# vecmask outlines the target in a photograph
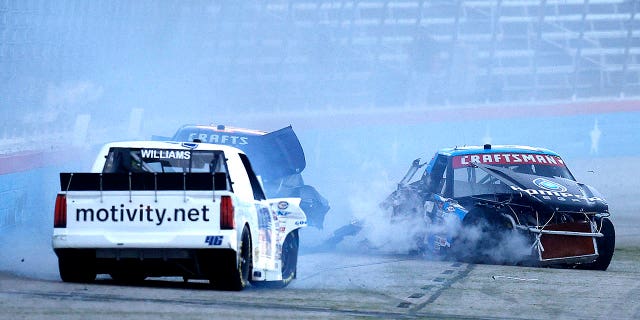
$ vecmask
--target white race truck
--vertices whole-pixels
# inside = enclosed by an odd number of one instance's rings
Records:
[[[61,192],[57,195],[54,216],[53,248],[58,258],[61,280],[68,282],[89,282],[95,280],[97,274],[109,274],[114,280],[125,282],[140,281],[148,277],[178,276],[186,279],[207,279],[216,287],[229,290],[241,290],[250,283],[285,286],[296,277],[299,238],[298,229],[307,225],[306,216],[299,206],[300,198],[266,199],[259,178],[255,175],[248,158],[241,150],[229,146],[210,144],[146,141],[108,143],[101,149],[90,173],[60,173]]]

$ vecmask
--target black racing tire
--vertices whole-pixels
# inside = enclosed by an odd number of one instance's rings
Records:
[[[496,253],[513,231],[513,226],[509,220],[499,215],[491,209],[477,208],[468,213],[462,222],[462,228],[461,232],[452,242],[452,246],[447,252],[447,258],[469,263],[486,264],[514,264],[517,262],[510,257],[503,256]]]
[[[282,251],[282,276],[283,280],[281,282],[282,287],[286,286],[297,277],[297,262],[299,247],[299,243],[298,230],[295,230],[287,235],[283,244]]]
[[[89,283],[94,281],[96,277],[95,262],[95,252],[92,250],[77,250],[71,249],[69,250],[62,250],[57,252],[58,258],[58,264],[60,277],[64,282],[85,283]]]
[[[612,259],[614,253],[615,247],[615,229],[610,219],[606,218],[602,218],[598,223],[602,223],[601,233],[602,233],[604,237],[596,238],[596,243],[598,250],[599,255],[597,259],[593,262],[576,266],[580,269],[606,271]]]
[[[493,231],[489,221],[484,210],[476,210],[468,213],[462,222],[462,226],[461,233],[454,240],[451,248],[447,251],[448,255],[452,256],[457,260],[468,263],[489,263],[493,262],[488,256],[482,253],[486,250],[497,245],[495,237],[488,238],[486,235]],[[480,235],[480,238],[474,238],[475,235]],[[474,228],[473,233],[470,229]]]
[[[242,230],[241,240],[238,246],[239,252],[231,251],[234,254],[227,259],[227,261],[221,262],[226,264],[226,270],[217,273],[211,281],[214,286],[224,290],[235,291],[239,291],[244,289],[250,284],[249,279],[252,272],[252,246],[251,235],[248,227],[246,226]]]
[[[290,233],[286,237],[282,247],[282,266],[281,270],[282,274],[282,280],[278,281],[264,281],[252,282],[256,287],[267,288],[281,288],[285,287],[293,281],[297,276],[297,263],[299,247],[299,239],[298,230],[295,230]]]

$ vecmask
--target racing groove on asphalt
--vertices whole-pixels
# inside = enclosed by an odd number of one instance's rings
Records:
[[[206,309],[214,312],[220,308],[247,311],[251,314],[262,314],[271,312],[288,315],[297,314],[303,317],[325,317],[348,318],[354,317],[389,318],[403,318],[442,317],[442,314],[417,313],[438,298],[442,292],[468,275],[473,269],[473,265],[457,263],[449,264],[449,268],[429,279],[413,285],[415,292],[402,299],[384,292],[361,292],[350,290],[341,292],[329,291],[334,299],[343,302],[343,307],[338,306],[332,301],[318,302],[316,294],[324,295],[323,289],[304,288],[300,289],[288,288],[279,290],[250,288],[242,292],[224,292],[211,290],[206,283],[196,282],[185,283],[178,281],[148,280],[139,286],[126,286],[116,285],[108,279],[100,279],[94,284],[85,285],[20,278],[9,275],[2,276],[10,281],[4,281],[0,291],[1,301],[17,299],[22,302],[31,301],[38,305],[37,300],[76,303],[98,303],[103,306],[97,312],[103,312],[123,305],[160,305],[164,307],[173,306],[191,309]],[[311,274],[309,278],[315,277],[320,273],[343,272],[348,269],[356,273],[376,266],[391,265],[410,260],[379,260],[367,258],[371,262],[337,266]],[[376,310],[367,310],[364,306],[370,294],[384,296],[384,303],[377,306]],[[277,298],[280,294],[302,296],[304,300],[315,302],[311,304],[301,304]],[[147,290],[153,290],[160,294],[156,297],[144,297]],[[190,291],[199,296],[204,295],[213,297],[185,297]],[[466,316],[445,315],[449,318],[468,319]],[[55,308],[50,310],[50,314],[59,314],[61,310]],[[175,293],[172,289],[176,289],[179,297],[169,297]],[[25,288],[34,287],[29,290],[15,290],[21,287]],[[9,284],[15,281],[16,286]]]
[[[339,317],[348,316],[363,317],[386,318],[405,318],[409,319],[413,318],[434,317],[442,317],[445,315],[431,314],[426,314],[416,315],[413,308],[408,314],[404,313],[345,310],[337,310],[330,307],[323,308],[317,307],[293,306],[289,304],[242,302],[226,300],[218,300],[213,302],[209,300],[197,299],[182,299],[178,300],[172,299],[145,299],[126,297],[120,297],[112,295],[96,294],[71,293],[57,292],[27,292],[15,291],[11,292],[3,291],[2,294],[6,294],[19,295],[27,299],[32,298],[62,301],[66,300],[81,301],[86,301],[114,303],[150,303],[168,305],[194,306],[207,307],[217,307],[234,308],[240,310],[252,309],[275,310],[285,311],[289,312],[294,311],[300,311],[306,314],[311,313],[325,314]],[[471,317],[446,315],[446,318],[457,319],[471,319]],[[418,309],[422,308],[430,302],[427,302],[420,305]]]
[[[401,312],[387,312],[348,310],[337,310],[332,307],[319,307],[295,305],[280,303],[270,303],[247,301],[239,301],[228,299],[222,300],[218,298],[214,300],[207,299],[143,298],[137,298],[129,296],[122,296],[115,294],[107,294],[83,292],[66,292],[58,291],[42,292],[38,291],[6,290],[1,291],[2,295],[19,296],[21,300],[41,300],[97,302],[113,305],[137,303],[152,304],[189,306],[196,307],[222,307],[240,310],[274,310],[289,312],[298,311],[304,314],[315,313],[321,316],[329,315],[342,318],[346,316],[382,318],[421,318],[425,316],[436,317],[441,317],[442,315],[424,313],[418,316],[414,313],[436,300],[442,290],[446,290],[451,284],[466,276],[473,267],[468,265],[466,269],[450,279],[436,278],[432,281],[441,285],[427,285],[422,288],[428,291],[435,287],[440,286],[423,302],[414,301],[416,303],[403,302],[398,305],[399,308],[409,308],[409,313]],[[164,288],[168,287],[199,290],[207,288],[198,284],[188,284],[160,281],[151,281],[143,287],[153,287]],[[110,285],[110,281],[99,282],[95,286]],[[446,318],[467,319],[470,317],[460,317],[447,315]],[[246,291],[254,291],[260,293],[261,289],[250,289]],[[409,299],[418,298],[416,294],[416,297],[408,297]],[[31,281],[26,278],[21,281]],[[272,290],[270,294],[276,294]],[[419,297],[425,296],[421,293]]]

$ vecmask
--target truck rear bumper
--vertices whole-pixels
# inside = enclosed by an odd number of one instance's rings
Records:
[[[59,248],[54,250],[59,258],[71,259],[76,264],[81,265],[83,269],[91,270],[98,274],[121,275],[132,275],[139,276],[139,280],[149,277],[179,276],[190,279],[210,279],[217,274],[225,271],[222,267],[236,262],[236,251],[227,249],[145,249],[140,248],[118,249],[71,249]]]
[[[52,240],[53,249],[65,248],[88,249],[112,249],[143,248],[154,249],[158,248],[175,249],[229,249],[236,250],[238,243],[237,234],[236,230],[218,230],[210,233],[188,234],[121,233],[87,234],[70,234],[62,232],[54,232]]]

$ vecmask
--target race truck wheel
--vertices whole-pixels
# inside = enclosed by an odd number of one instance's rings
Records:
[[[95,252],[91,250],[75,250],[65,250],[57,252],[60,277],[64,282],[70,282],[83,283],[92,282],[96,279],[95,262]]]
[[[298,231],[294,229],[286,238],[283,244],[282,251],[282,277],[281,286],[283,287],[289,284],[292,280],[296,278],[297,268],[297,261],[299,244]]]
[[[455,259],[471,263],[492,264],[515,264],[526,261],[531,259],[531,251],[523,252],[516,252],[510,248],[510,242],[517,238],[517,233],[513,228],[511,221],[493,210],[486,208],[477,208],[469,212],[463,221],[463,227],[459,234],[453,242],[449,253]]]
[[[250,231],[246,225],[243,230],[240,243],[238,245],[239,252],[230,252],[234,254],[224,261],[223,262],[226,267],[221,272],[217,272],[212,280],[214,286],[218,287],[225,290],[240,291],[249,285],[249,277],[252,271],[252,245]]]
[[[606,271],[612,259],[615,247],[615,229],[609,218],[603,218],[596,222],[602,225],[602,227],[600,231],[604,236],[596,239],[596,244],[598,248],[599,257],[593,262],[586,264],[578,265],[577,268],[582,269],[593,270],[597,270]]]

